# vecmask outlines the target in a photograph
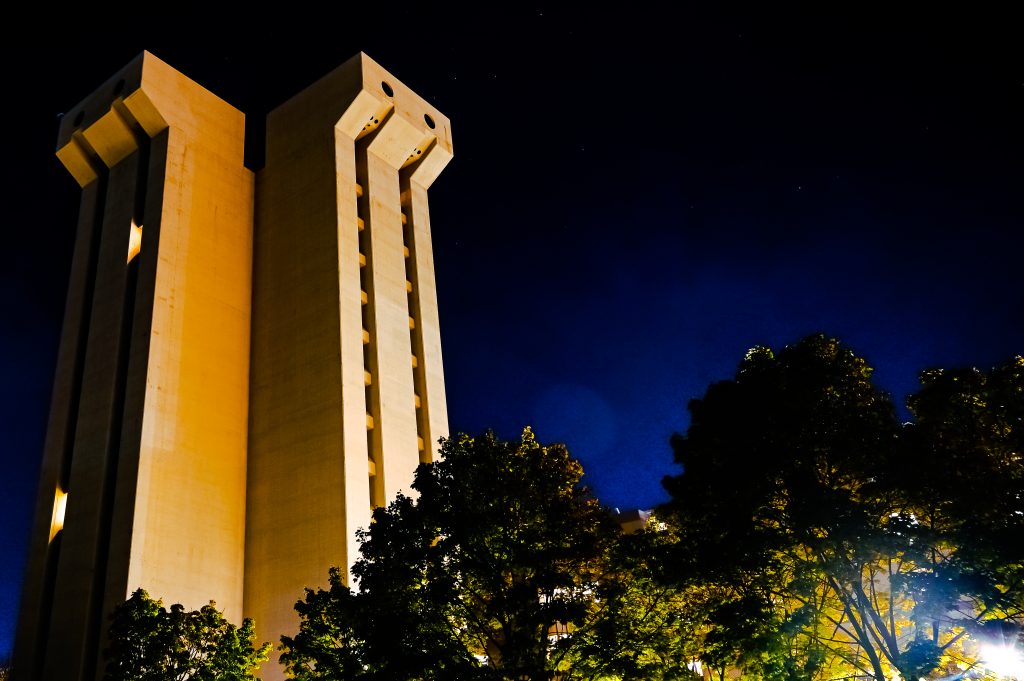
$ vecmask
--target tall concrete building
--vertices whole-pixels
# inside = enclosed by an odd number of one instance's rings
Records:
[[[453,156],[448,119],[364,54],[358,55],[272,112],[267,121],[266,166],[255,174],[243,165],[244,114],[148,53],[142,54],[64,116],[59,132],[57,156],[82,187],[81,206],[14,657],[15,679],[91,680],[99,676],[108,614],[136,588],[195,609],[213,598],[231,620],[254,616],[260,640],[276,641],[298,627],[293,607],[305,587],[324,585],[329,565],[349,566],[357,556],[356,528],[369,526],[371,510],[409,486],[416,465],[432,458],[447,419],[426,190]],[[280,667],[268,663],[263,678],[281,678]]]

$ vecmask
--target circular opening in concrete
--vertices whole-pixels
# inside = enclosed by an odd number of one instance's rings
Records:
[[[84,110],[79,112],[74,119],[74,125],[79,126],[83,122],[85,114]]]
[[[385,95],[389,97],[393,97],[394,93],[392,87],[385,81],[381,81],[381,88]]]
[[[424,120],[429,128],[434,129],[436,126],[435,122],[432,117],[428,114],[424,114]]]
[[[126,83],[124,79],[120,79],[115,86],[113,93],[116,96],[120,95],[123,91]]]

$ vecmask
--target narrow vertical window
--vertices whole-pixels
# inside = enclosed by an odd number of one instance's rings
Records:
[[[64,525],[68,493],[58,487],[55,494],[50,533],[50,541],[63,529]]]
[[[129,263],[140,253],[142,240],[142,226],[136,224],[134,220],[133,220],[130,227],[127,259],[127,263]]]

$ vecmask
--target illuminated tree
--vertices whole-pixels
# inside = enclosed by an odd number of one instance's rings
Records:
[[[500,441],[491,432],[475,438],[463,435],[442,441],[442,455],[437,463],[419,466],[415,479],[416,499],[401,496],[386,508],[376,509],[371,527],[361,535],[361,556],[353,568],[359,592],[344,587],[338,570],[332,571],[329,589],[308,591],[296,607],[301,621],[297,636],[283,639],[282,661],[293,676],[302,681],[350,679],[553,679],[630,679],[622,648],[639,641],[639,653],[663,645],[651,655],[662,655],[674,645],[665,640],[674,630],[666,629],[658,639],[645,636],[667,618],[661,613],[646,620],[636,605],[649,596],[665,613],[672,607],[665,587],[657,594],[641,594],[652,579],[629,581],[625,574],[648,571],[646,559],[619,542],[622,534],[609,515],[580,483],[583,470],[562,445],[541,446],[528,428],[519,441]],[[634,614],[631,633],[616,637],[605,635],[609,618],[616,612]],[[668,675],[642,678],[679,678]]]
[[[734,379],[711,386],[703,398],[690,402],[691,428],[672,443],[684,473],[664,481],[673,499],[669,507],[678,524],[688,569],[676,573],[677,582],[702,585],[718,596],[708,606],[703,657],[713,668],[735,667],[762,678],[827,679],[856,675],[884,681],[898,674],[906,679],[960,672],[977,663],[977,650],[987,628],[1019,623],[1021,596],[1020,552],[1022,523],[1021,492],[1022,376],[1021,359],[989,372],[931,372],[924,375],[925,388],[911,400],[917,423],[900,425],[889,397],[873,386],[868,364],[833,339],[815,335],[776,353],[768,348],[751,349]]]
[[[702,589],[679,589],[665,577],[663,556],[676,548],[678,538],[671,525],[652,515],[645,529],[623,536],[610,548],[608,566],[596,588],[596,597],[600,606],[589,626],[577,631],[572,660],[573,678],[660,681],[695,680],[701,640],[702,608],[707,600],[707,592]]]
[[[932,606],[918,608],[917,615],[925,641],[940,647],[952,631],[965,637],[965,654],[975,654],[981,645],[1014,647],[1024,621],[1024,407],[1024,358],[1018,357],[987,372],[970,369],[925,371],[921,377],[923,388],[908,400],[916,421],[905,426],[903,455],[892,474],[894,488],[903,491],[914,528],[935,547],[918,558],[930,568],[907,576],[907,587]],[[1024,675],[1024,663],[1017,662],[1016,676]]]
[[[106,666],[105,681],[187,681],[191,680],[256,681],[255,673],[269,655],[270,643],[254,648],[254,623],[247,618],[239,628],[227,621],[212,601],[197,611],[186,611],[180,603],[165,609],[161,601],[152,599],[144,590],[140,589],[114,610],[109,634],[110,646],[105,652]]]

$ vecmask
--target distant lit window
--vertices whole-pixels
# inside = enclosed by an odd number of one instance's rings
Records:
[[[128,248],[127,263],[130,263],[139,253],[141,249],[142,235],[142,226],[136,224],[132,221],[130,228]]]

